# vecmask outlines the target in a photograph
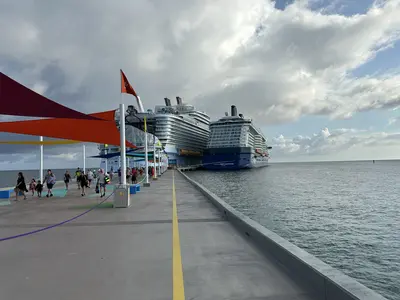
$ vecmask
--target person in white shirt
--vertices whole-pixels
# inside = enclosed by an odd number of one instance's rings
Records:
[[[90,169],[87,174],[88,180],[88,185],[89,189],[91,187],[91,183],[93,179],[94,175],[92,171]]]
[[[99,185],[99,191],[101,195],[101,197],[105,196],[106,189],[105,186],[106,186],[105,177],[106,176],[103,169],[99,169],[98,177],[97,182],[98,187]]]

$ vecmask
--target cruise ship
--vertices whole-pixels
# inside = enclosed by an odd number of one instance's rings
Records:
[[[230,117],[227,112],[224,117],[210,124],[210,137],[207,148],[204,154],[203,161],[203,168],[213,170],[235,170],[248,168],[263,167],[268,165],[269,156],[268,149],[272,149],[266,145],[267,140],[261,131],[255,127],[251,119],[245,117],[241,114],[237,115],[237,107],[232,104]]]
[[[200,164],[202,163],[203,153],[207,146],[210,133],[210,118],[206,113],[196,110],[194,106],[189,104],[185,104],[180,97],[176,97],[176,105],[172,105],[170,98],[164,98],[165,105],[156,105],[154,112],[150,109],[146,112],[137,110],[133,105],[128,106],[125,116],[127,139],[137,146],[144,146],[144,141],[140,133],[144,136],[144,119],[146,118],[147,131],[148,133],[149,151],[151,151],[153,142],[162,145],[163,152],[167,154],[169,167],[175,166],[179,167]],[[100,154],[118,152],[119,147],[106,147],[106,145],[99,145]],[[116,157],[107,163],[114,166],[119,165],[119,157]],[[119,119],[119,113],[116,113],[116,120],[117,124]],[[138,104],[138,108],[142,107]]]

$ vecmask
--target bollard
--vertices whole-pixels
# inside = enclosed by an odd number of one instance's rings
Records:
[[[117,185],[115,186],[114,195],[114,200],[113,207],[116,208],[126,208],[130,206],[130,186],[128,185]]]

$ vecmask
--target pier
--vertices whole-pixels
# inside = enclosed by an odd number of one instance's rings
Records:
[[[200,299],[209,300],[229,299],[234,300],[309,300],[313,299],[336,300],[358,299],[375,300],[384,298],[251,220],[235,210],[205,188],[178,171],[169,170],[148,187],[131,196],[131,206],[127,208],[112,208],[112,197],[88,213],[70,222],[38,233],[0,242],[0,259],[1,263],[0,280],[2,286],[0,293],[2,299],[63,299],[107,300],[111,299],[166,300]],[[83,198],[73,183],[68,193],[62,197],[45,198],[23,201],[0,207],[0,238],[16,235],[38,229],[73,218],[100,203],[100,197],[92,190]]]

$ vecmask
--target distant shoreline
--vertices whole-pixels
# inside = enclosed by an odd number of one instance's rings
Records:
[[[275,161],[272,159],[274,158],[270,159],[269,164],[290,164],[311,163],[346,163],[367,162],[371,162],[375,160],[375,162],[400,161],[400,158],[386,159],[372,159],[366,160],[367,159],[361,160],[326,160],[304,161]],[[24,171],[39,171],[39,167],[34,169],[4,169],[1,171],[17,171],[15,172]],[[71,168],[65,167],[67,168],[55,168],[51,170],[74,170],[78,168],[79,167]],[[99,166],[90,166],[92,167],[88,167],[85,169],[99,169]],[[45,171],[49,168],[44,168],[44,172]]]

